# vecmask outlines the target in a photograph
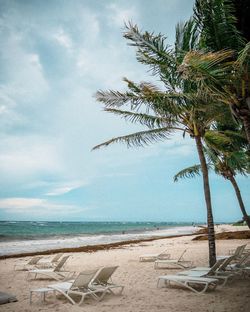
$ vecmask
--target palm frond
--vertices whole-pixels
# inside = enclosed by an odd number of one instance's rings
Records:
[[[154,75],[158,75],[165,84],[167,88],[174,90],[178,83],[176,67],[176,60],[174,52],[169,45],[165,44],[166,37],[161,34],[157,34],[157,35],[152,32],[150,33],[146,31],[144,33],[140,31],[137,25],[133,25],[132,23],[127,23],[129,24],[125,24],[125,28],[124,37],[129,40],[129,45],[137,48],[136,54],[137,60],[141,63],[149,66]]]
[[[207,49],[215,51],[223,49],[228,48],[235,50],[240,50],[244,44],[244,40],[239,32],[236,27],[237,21],[235,15],[235,11],[234,4],[232,0],[196,0],[194,8],[194,18],[199,28],[201,35],[201,42],[203,46]]]
[[[124,143],[126,144],[128,148],[133,147],[141,147],[146,146],[153,143],[167,139],[168,139],[171,133],[168,128],[160,128],[156,129],[138,132],[128,135],[117,137],[95,146],[92,150],[95,150],[100,148],[109,146],[110,144],[119,143]]]
[[[198,48],[199,44],[199,33],[197,27],[197,22],[196,24],[194,20],[195,19],[191,18],[189,20],[184,23],[180,22],[176,25],[175,47],[175,51],[176,55],[181,57],[187,52],[191,50],[195,50]]]
[[[236,66],[239,66],[243,68],[243,67],[247,67],[249,70],[250,62],[250,42],[248,42],[245,46],[240,52],[236,62]]]
[[[124,81],[128,84],[129,91],[123,92],[115,91],[111,90],[107,91],[103,91],[99,90],[95,95],[97,101],[104,103],[106,107],[110,108],[115,107],[120,107],[127,104],[131,105],[131,110],[138,111],[143,105],[147,110],[149,109],[154,110],[157,114],[161,114],[164,116],[174,115],[177,116],[184,110],[187,105],[186,99],[188,95],[186,97],[182,93],[174,92],[164,92],[160,91],[157,87],[149,83],[145,82],[137,84],[125,78],[124,77]]]
[[[204,140],[208,146],[216,150],[227,150],[231,147],[232,143],[232,142],[229,137],[228,137],[224,134],[220,132],[208,130],[206,132],[204,136]]]
[[[120,116],[126,120],[132,123],[138,123],[147,127],[151,129],[155,128],[164,127],[173,127],[176,123],[176,121],[173,117],[171,120],[171,116],[168,118],[164,118],[160,116],[156,116],[140,113],[133,113],[135,112],[121,110],[109,108],[105,108],[104,111],[115,114]]]
[[[201,165],[196,165],[189,167],[182,170],[177,173],[174,177],[174,182],[176,182],[180,179],[187,178],[193,178],[198,175],[200,175],[201,171]]]

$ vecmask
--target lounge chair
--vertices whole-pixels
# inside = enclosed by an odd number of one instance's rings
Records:
[[[39,261],[44,257],[40,256],[35,256],[33,257],[29,260],[25,262],[21,263],[16,263],[18,264],[14,265],[14,270],[19,271],[27,271],[35,267],[36,264],[37,266],[38,261]]]
[[[73,276],[74,272],[64,271],[62,269],[65,264],[65,263],[69,257],[70,256],[64,256],[59,262],[55,268],[47,269],[39,269],[29,270],[28,274],[27,279],[29,279],[30,275],[34,275],[34,279],[36,279],[37,275],[40,275],[45,276],[48,278],[54,279],[57,280],[68,279]]]
[[[45,258],[43,262],[43,259],[36,264],[35,267],[38,268],[50,268],[57,267],[55,266],[59,263],[59,259],[62,258],[63,254],[59,253],[55,255],[51,260],[46,259]]]
[[[233,273],[227,272],[223,270],[234,257],[235,256],[231,256],[230,258],[216,260],[218,261],[210,268],[203,268],[199,267],[191,269],[187,271],[182,271],[177,274],[180,275],[196,277],[202,277],[215,278],[223,281],[222,286],[223,286],[227,283],[228,279],[233,277],[234,275]]]
[[[93,270],[89,271],[84,271],[80,273],[79,274],[73,282],[65,282],[49,285],[47,287],[48,289],[52,289],[58,292],[67,298],[73,305],[77,303],[76,302],[74,298],[76,296],[80,296],[80,302],[79,300],[78,305],[82,304],[86,296],[90,296],[96,300],[98,301],[102,299],[106,293],[106,289],[94,289],[89,287],[91,281],[95,276],[98,270]]]
[[[229,263],[228,265],[223,268],[226,272],[227,271],[238,274],[243,275],[246,273],[250,272],[249,260],[250,256],[250,252],[249,252],[245,254],[239,260],[232,264]]]
[[[124,288],[124,286],[116,284],[112,281],[112,278],[111,278],[113,274],[118,267],[119,266],[112,266],[110,267],[104,267],[99,270],[96,275],[93,279],[90,284],[90,288],[95,289],[103,289],[113,294],[115,294],[113,290],[119,288],[120,288],[120,290],[117,294],[121,294]]]
[[[189,289],[198,294],[202,294],[203,293],[210,287],[214,289],[215,289],[218,283],[218,279],[212,278],[198,277],[188,276],[182,275],[184,276],[178,275],[167,275],[163,276],[160,276],[158,279],[157,287],[159,287],[161,281],[163,281],[164,282],[166,286],[171,284],[169,283],[172,282],[185,287]],[[201,290],[196,289],[196,285],[201,286],[203,286]]]
[[[242,255],[246,246],[246,243],[245,245],[241,245],[237,247],[232,255],[225,255],[217,256],[217,259],[228,258],[232,256],[234,256],[234,258],[235,260],[240,258]]]
[[[157,254],[146,254],[139,256],[139,261],[142,262],[153,262],[159,259],[166,260],[164,259],[168,259],[170,258],[170,254],[166,253],[166,250],[162,252]]]
[[[250,247],[248,246],[247,245],[244,249],[242,254],[244,255],[245,254],[250,252]],[[229,255],[234,255],[235,252],[237,248],[233,249],[230,249],[229,251]]]
[[[164,259],[159,259],[154,262],[154,268],[157,269],[163,268],[167,269],[184,268],[190,268],[192,265],[192,261],[187,261],[183,259],[184,254],[185,254],[187,250],[188,249],[184,250],[178,259],[170,259],[162,260]]]

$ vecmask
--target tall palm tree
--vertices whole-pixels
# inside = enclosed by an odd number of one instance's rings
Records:
[[[141,33],[136,25],[129,24],[126,28],[124,37],[129,40],[131,46],[135,46],[137,51],[137,60],[142,63],[148,65],[153,74],[159,77],[165,88],[164,92],[158,87],[149,83],[143,83],[137,84],[127,79],[123,79],[127,84],[128,91],[124,92],[115,91],[111,90],[107,91],[98,91],[96,94],[96,99],[105,105],[105,111],[118,115],[133,123],[139,123],[145,126],[147,130],[111,139],[94,147],[96,149],[118,142],[126,143],[128,147],[133,146],[143,146],[161,140],[168,139],[173,132],[177,131],[181,131],[183,135],[188,134],[195,140],[202,170],[204,191],[207,210],[208,238],[209,244],[209,262],[212,266],[216,260],[216,256],[214,226],[212,207],[207,165],[203,150],[202,142],[204,135],[214,121],[214,115],[215,109],[219,117],[223,112],[220,107],[214,102],[211,110],[207,103],[212,100],[209,92],[197,92],[197,86],[191,81],[181,79],[181,75],[178,68],[181,63],[186,52],[197,44],[198,38],[194,22],[191,20],[183,25],[177,25],[177,37],[175,49],[165,44],[165,37],[160,34],[156,35],[148,32]],[[127,110],[120,108],[125,106],[130,106]]]
[[[206,147],[203,147],[208,160],[208,167],[214,170],[215,173],[221,176],[226,180],[230,181],[235,191],[240,208],[244,219],[250,229],[250,218],[246,211],[246,210],[241,194],[240,190],[235,178],[237,174],[247,175],[250,171],[250,167],[249,156],[244,149],[245,139],[239,134],[234,132],[226,131],[223,133],[215,131],[208,131],[205,136]],[[174,177],[175,182],[182,178],[192,178],[200,174],[201,169],[201,165],[195,165],[184,169],[177,173]]]
[[[182,69],[185,73],[186,79],[199,79],[200,83],[212,90],[219,101],[224,104],[228,104],[234,117],[243,124],[250,145],[250,47],[250,43],[246,43],[249,36],[247,23],[242,19],[240,5],[244,5],[245,1],[225,0],[196,0],[194,8],[194,16],[200,35],[200,47],[204,51],[197,53],[191,52],[186,55]],[[225,50],[231,50],[231,52],[225,53]],[[249,11],[249,7],[242,8]]]

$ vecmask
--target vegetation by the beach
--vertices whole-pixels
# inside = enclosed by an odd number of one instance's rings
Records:
[[[227,232],[217,233],[215,236],[216,239],[219,240],[239,239],[250,239],[250,231],[248,230],[246,231],[240,231],[230,232],[232,231]],[[195,237],[191,240],[207,240],[207,235],[199,235]]]
[[[247,149],[250,142],[250,87],[249,82],[250,64],[249,60],[250,52],[250,43],[246,44],[244,36],[237,27],[237,20],[235,14],[233,1],[225,0],[196,0],[193,15],[187,22],[177,25],[175,45],[172,47],[166,43],[166,37],[161,34],[140,31],[136,24],[129,23],[125,28],[124,36],[128,41],[130,46],[135,47],[138,62],[147,66],[156,80],[161,82],[164,88],[160,88],[158,84],[146,83],[136,83],[126,78],[124,80],[127,85],[127,91],[121,92],[113,90],[97,92],[96,98],[105,105],[105,111],[119,116],[133,123],[137,123],[145,126],[146,130],[115,138],[93,147],[95,149],[119,142],[125,143],[128,147],[145,145],[169,138],[176,131],[182,132],[183,136],[188,135],[195,140],[196,147],[200,162],[199,166],[194,166],[182,174],[191,176],[201,171],[202,175],[207,212],[209,251],[209,261],[212,266],[216,260],[214,225],[208,171],[209,166],[225,178],[230,180],[240,201],[240,192],[234,177],[238,173],[249,173],[249,156]],[[240,204],[245,220],[250,223],[243,202],[241,198]]]

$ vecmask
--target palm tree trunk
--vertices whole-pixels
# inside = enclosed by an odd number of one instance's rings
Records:
[[[249,116],[245,115],[247,116],[243,116],[242,119],[242,120],[244,127],[244,128],[246,135],[249,145],[250,145],[250,120]]]
[[[235,190],[236,195],[238,200],[241,211],[243,215],[243,218],[246,222],[249,228],[250,228],[250,218],[247,213],[244,205],[240,191],[240,190],[236,181],[232,174],[231,176],[230,174],[229,179],[233,186]]]
[[[209,264],[211,268],[216,261],[216,252],[215,239],[214,224],[212,210],[211,198],[210,189],[209,183],[208,170],[205,157],[204,155],[203,148],[200,136],[195,136],[196,145],[201,165],[202,172],[203,178],[203,183],[205,199],[206,203],[207,213],[208,236],[209,250]]]
[[[243,107],[239,107],[236,105],[232,105],[230,106],[234,115],[239,119],[240,119],[244,127],[245,132],[249,145],[250,143],[250,97],[248,97],[245,101]]]

